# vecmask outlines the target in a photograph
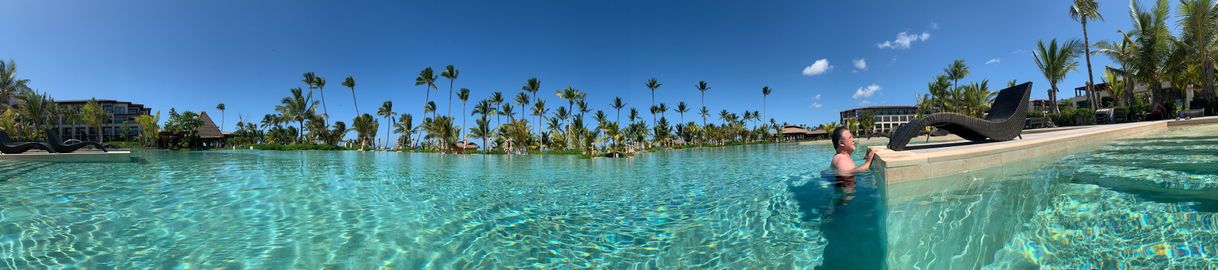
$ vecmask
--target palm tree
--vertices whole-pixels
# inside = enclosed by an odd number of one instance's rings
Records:
[[[312,94],[304,95],[302,88],[292,88],[290,96],[283,98],[280,105],[275,106],[275,110],[281,114],[284,119],[298,122],[300,129],[304,130],[304,121],[311,118],[314,113],[317,102],[311,100]],[[298,142],[303,141],[303,132],[298,132]]]
[[[540,144],[542,141],[542,123],[544,116],[548,113],[548,109],[545,104],[545,101],[541,99],[537,99],[533,104],[532,114],[538,118],[537,124],[538,130],[538,143]],[[540,150],[543,147],[539,147]]]
[[[0,60],[0,102],[0,109],[6,108],[8,105],[8,100],[16,94],[29,89],[28,84],[31,80],[27,79],[18,79],[16,76],[17,67],[14,60],[10,60],[6,63]]]
[[[701,96],[701,103],[702,111],[707,111],[705,104],[704,96],[706,91],[710,89],[706,81],[699,81],[696,85],[696,89],[700,92]],[[707,113],[702,114],[703,125],[705,128],[706,124],[706,119]]]
[[[426,90],[425,102],[424,103],[425,110],[422,116],[425,118],[427,118],[426,106],[431,103],[430,98],[430,90],[435,87],[435,81],[437,80],[437,76],[434,74],[434,70],[430,67],[428,67],[422,70],[416,78],[415,85],[418,86],[425,86]],[[422,133],[419,133],[420,138],[416,138],[416,142],[421,139]]]
[[[570,87],[568,87],[558,91],[557,96],[561,99],[565,100],[569,102],[569,106],[567,108],[566,112],[573,112],[575,102],[584,98],[586,94],[577,89]],[[568,121],[567,126],[567,134],[569,137],[571,130],[571,125]]]
[[[495,110],[494,115],[496,119],[496,126],[501,125],[500,117],[502,114],[498,112],[498,107],[502,105],[505,101],[504,97],[500,91],[494,91],[491,95],[489,100],[492,106]]]
[[[767,86],[764,86],[761,90],[761,91],[763,95],[763,111],[762,116],[766,115],[764,113],[766,109],[766,100],[773,90]]]
[[[469,97],[470,93],[470,89],[466,88],[463,88],[459,90],[457,95],[459,100],[461,101],[463,106],[462,115],[462,124],[458,130],[461,134],[461,141],[464,142],[465,140],[465,132],[462,132],[466,123],[466,107]]]
[[[371,114],[362,114],[353,119],[353,127],[355,130],[357,135],[357,139],[360,143],[360,150],[362,150],[371,143],[374,143],[375,134],[379,128],[377,123]],[[387,126],[387,132],[391,129]],[[387,146],[389,142],[385,142]]]
[[[397,122],[394,126],[394,133],[402,134],[401,138],[400,138],[398,143],[395,148],[397,149],[401,149],[403,145],[411,145],[412,143],[408,141],[414,131],[418,127],[414,127],[412,124],[413,119],[411,114],[404,114],[399,117]]]
[[[1133,72],[1129,67],[1134,64],[1138,51],[1135,47],[1131,37],[1125,33],[1120,33],[1122,37],[1121,42],[1111,41],[1100,41],[1094,45],[1099,49],[1093,52],[1107,55],[1120,65],[1120,69],[1119,74],[1124,78],[1126,82],[1132,82]],[[1125,90],[1121,91],[1124,95],[1120,97],[1116,97],[1119,105],[1123,99],[1126,102],[1132,102],[1133,96],[1133,83],[1125,83]]]
[[[611,103],[611,107],[615,109],[617,114],[615,122],[620,122],[620,115],[621,109],[625,107],[627,105],[626,104],[621,97],[615,97],[613,102]]]
[[[1064,42],[1060,48],[1056,39],[1053,39],[1047,48],[1042,41],[1038,41],[1036,50],[1034,53],[1034,60],[1037,66],[1045,77],[1049,82],[1051,87],[1049,91],[1050,107],[1050,111],[1055,114],[1059,112],[1056,102],[1057,102],[1056,93],[1058,92],[1057,85],[1069,72],[1077,68],[1078,64],[1075,58],[1082,52],[1082,46],[1078,40],[1071,40]]]
[[[1182,0],[1178,8],[1181,17],[1180,22],[1182,26],[1182,37],[1191,56],[1187,58],[1189,63],[1201,68],[1201,89],[1207,98],[1214,95],[1213,62],[1211,52],[1214,48],[1215,39],[1218,38],[1218,7],[1214,0]]]
[[[323,123],[327,122],[329,117],[328,113],[328,109],[326,109],[326,105],[324,95],[324,89],[326,82],[325,78],[320,76],[316,76],[314,80],[315,86],[320,94],[321,98],[321,102],[323,109]]]
[[[526,119],[526,112],[527,107],[530,103],[530,96],[525,92],[520,92],[515,98],[515,102],[521,109],[521,119]]]
[[[225,113],[226,107],[224,103],[221,103],[216,106],[216,109],[220,111],[222,116],[222,121],[220,126],[220,130],[223,131],[225,120]]]
[[[90,98],[82,109],[82,117],[87,124],[96,128],[97,142],[99,143],[103,143],[103,137],[101,125],[108,117],[108,113],[103,109],[95,98]],[[31,106],[35,108],[40,106]]]
[[[676,113],[677,111],[680,115],[681,122],[684,123],[683,116],[684,113],[688,111],[688,107],[684,101],[680,101],[677,106],[676,109]]]
[[[666,117],[666,113],[668,110],[669,109],[665,103],[661,103],[657,106],[656,107],[656,111],[661,114],[661,118],[665,118]]]
[[[1098,109],[1096,97],[1098,97],[1094,92],[1094,81],[1093,77],[1090,57],[1091,53],[1087,27],[1088,20],[1103,20],[1103,16],[1099,13],[1098,0],[1073,0],[1073,4],[1070,7],[1069,13],[1071,18],[1081,23],[1083,31],[1083,44],[1088,74],[1088,82],[1086,86],[1087,98],[1091,110]]]
[[[1129,34],[1133,41],[1137,52],[1133,58],[1134,62],[1130,69],[1134,71],[1134,75],[1138,80],[1152,88],[1152,104],[1160,104],[1162,93],[1162,82],[1167,76],[1167,60],[1171,50],[1170,46],[1175,42],[1167,25],[1169,6],[1167,0],[1158,0],[1153,8],[1149,11],[1143,10],[1136,0],[1131,0],[1131,17],[1135,27]]]
[[[386,140],[384,143],[383,148],[388,149],[388,146],[391,134],[390,135],[392,122],[394,124],[393,117],[395,114],[393,111],[393,105],[392,101],[386,100],[378,110],[376,114],[381,117],[385,118],[386,122]]]
[[[650,89],[651,95],[651,104],[654,108],[655,105],[654,91],[659,88],[663,85],[662,84],[658,82],[656,78],[653,77],[647,81],[646,86]],[[655,117],[655,113],[653,110],[652,114],[653,118],[653,125],[654,127],[656,121]]]
[[[950,65],[944,70],[945,75],[951,80],[953,81],[952,86],[953,88],[959,86],[958,81],[966,76],[970,73],[969,68],[965,65],[964,60],[957,59]]]
[[[353,77],[352,76],[348,76],[342,84],[343,86],[347,87],[351,90],[353,101],[357,115],[361,115],[358,109],[358,103],[355,94],[355,83],[356,83]]]
[[[538,99],[536,95],[539,90],[540,90],[541,86],[541,82],[538,78],[534,77],[527,80],[526,84],[522,86],[521,90],[531,93],[534,100]]]
[[[452,97],[453,91],[453,86],[457,77],[458,79],[459,71],[451,64],[446,66],[446,68],[441,72],[441,76],[442,76],[450,80],[449,100],[448,105],[448,111],[447,115],[451,118]]]

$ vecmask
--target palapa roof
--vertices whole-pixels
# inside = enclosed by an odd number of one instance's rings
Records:
[[[455,146],[460,149],[465,149],[467,150],[472,149],[476,150],[479,146],[475,143],[466,140],[459,142]]]
[[[199,117],[203,124],[196,129],[197,132],[200,138],[205,139],[217,139],[224,138],[224,135],[219,128],[209,116],[206,112],[200,112]]]
[[[794,126],[788,126],[783,128],[781,134],[786,135],[794,135],[798,134],[811,135],[826,135],[829,133],[822,129],[810,130],[812,131],[806,129]]]

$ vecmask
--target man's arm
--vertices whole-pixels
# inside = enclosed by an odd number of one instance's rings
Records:
[[[853,172],[858,173],[856,172],[861,172],[869,170],[869,168],[874,158],[875,154],[873,150],[869,148],[867,153],[865,157],[865,162],[860,166],[855,167],[852,171]]]

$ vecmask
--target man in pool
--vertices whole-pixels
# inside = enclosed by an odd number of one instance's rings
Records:
[[[844,127],[838,127],[833,132],[831,136],[831,142],[835,148],[836,154],[831,161],[831,166],[834,170],[836,175],[843,176],[849,176],[859,172],[868,170],[874,157],[874,151],[869,149],[865,157],[865,162],[861,165],[856,166],[851,157],[855,149],[855,142],[852,133]]]

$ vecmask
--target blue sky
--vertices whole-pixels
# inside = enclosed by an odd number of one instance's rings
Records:
[[[955,59],[964,59],[972,71],[965,81],[990,80],[995,91],[1011,79],[1034,82],[1034,98],[1045,97],[1048,85],[1034,65],[1031,54],[1037,40],[1082,38],[1080,26],[1068,17],[1068,1],[422,1],[19,1],[3,0],[7,15],[0,17],[0,31],[6,38],[0,45],[0,59],[16,59],[20,76],[32,80],[31,86],[60,100],[94,97],[138,101],[165,113],[171,108],[213,113],[217,102],[228,105],[226,130],[241,116],[257,120],[300,83],[302,73],[312,71],[327,78],[326,100],[332,119],[349,121],[355,114],[350,91],[340,84],[349,74],[357,79],[356,93],[362,112],[371,113],[385,100],[393,100],[396,111],[420,116],[425,90],[412,84],[421,68],[454,65],[462,72],[455,85],[472,89],[472,100],[483,99],[495,90],[513,97],[529,77],[540,77],[549,106],[562,104],[552,93],[569,85],[587,92],[590,105],[613,115],[609,103],[616,95],[645,112],[650,100],[645,80],[655,76],[665,85],[656,92],[656,100],[674,107],[679,100],[698,106],[697,80],[711,83],[705,101],[712,111],[762,110],[761,86],[772,86],[767,115],[781,122],[813,124],[835,121],[840,110],[863,105],[912,105],[915,93],[923,93],[929,80]],[[1116,30],[1130,28],[1128,1],[1100,1],[1105,21],[1090,24],[1091,42],[1117,38]],[[1063,89],[1083,85],[1087,73],[1083,68],[1067,77]],[[448,81],[441,79],[439,99],[440,112],[446,111]],[[1112,62],[1101,55],[1092,59],[1097,72]],[[864,60],[866,69],[856,68],[855,60]],[[696,119],[696,113],[687,113],[686,121]]]

